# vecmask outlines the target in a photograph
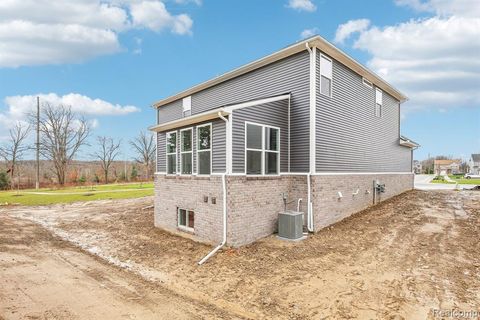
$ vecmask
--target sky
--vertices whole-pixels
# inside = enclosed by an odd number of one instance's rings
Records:
[[[34,108],[36,96],[55,105],[65,104],[89,120],[93,128],[91,146],[84,149],[78,157],[86,160],[94,147],[94,137],[108,135],[122,140],[123,158],[133,157],[127,142],[140,132],[155,123],[155,111],[150,106],[156,101],[269,54],[304,38],[319,34],[384,78],[408,96],[410,100],[401,106],[401,132],[422,145],[413,156],[421,160],[429,156],[444,155],[467,159],[471,153],[480,153],[480,0],[371,0],[367,1],[343,0],[125,0],[1,0],[0,5],[0,144],[6,142],[9,128],[18,121],[25,121],[25,114]]]

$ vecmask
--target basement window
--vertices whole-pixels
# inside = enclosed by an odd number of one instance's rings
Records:
[[[181,140],[180,145],[181,146],[180,151],[180,158],[181,174],[192,174],[193,154],[192,147],[193,131],[192,127],[187,129],[182,129],[180,132],[180,136]]]
[[[381,117],[382,115],[382,106],[383,94],[381,89],[377,88],[376,87],[375,102],[375,116],[377,117]]]
[[[212,127],[211,123],[197,126],[197,171],[199,175],[209,175],[211,172],[211,153],[212,149],[211,144],[211,135]]]
[[[320,93],[326,96],[331,97],[332,95],[332,60],[321,54],[320,59]]]
[[[275,127],[250,123],[246,123],[246,147],[245,151],[246,165],[245,172],[249,175],[274,175],[279,173],[280,165],[280,129]]]
[[[194,211],[182,209],[178,208],[178,227],[190,231],[194,231]]]
[[[171,132],[166,133],[166,160],[167,174],[176,174],[177,170],[177,134],[176,130]]]

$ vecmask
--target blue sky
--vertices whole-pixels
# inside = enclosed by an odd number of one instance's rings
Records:
[[[48,1],[24,1],[0,3],[0,143],[12,122],[22,120],[22,111],[29,110],[33,96],[48,93],[53,102],[69,101],[78,105],[77,110],[96,122],[93,135],[109,135],[126,141],[155,122],[155,111],[149,106],[155,101],[268,54],[311,34],[319,34],[384,77],[410,97],[410,101],[402,105],[402,133],[419,142],[423,146],[414,154],[417,159],[440,154],[466,158],[473,152],[480,152],[480,60],[480,11],[478,2],[471,0],[446,1],[442,0],[323,1],[317,0],[234,1],[144,0],[81,0],[74,5],[65,0],[56,1],[55,6]],[[124,143],[124,157],[131,157],[129,146]],[[85,149],[81,157],[86,158],[90,149]]]

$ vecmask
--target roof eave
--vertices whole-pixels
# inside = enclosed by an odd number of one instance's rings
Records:
[[[306,44],[308,43],[310,47],[315,47],[348,67],[357,73],[366,78],[375,85],[388,93],[397,99],[402,103],[408,100],[407,96],[402,93],[380,77],[375,73],[358,62],[326,40],[322,37],[318,35],[289,46],[276,52],[247,64],[221,75],[194,86],[171,96],[153,103],[152,107],[157,108],[169,103],[180,99],[223,82],[239,76],[275,62],[292,55],[306,50]]]

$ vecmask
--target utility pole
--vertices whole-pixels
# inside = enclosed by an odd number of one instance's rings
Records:
[[[40,107],[39,98],[37,95],[37,104],[36,133],[36,187],[37,191],[39,189],[40,177],[40,161],[39,157],[40,141],[40,130],[39,126],[40,116]]]

